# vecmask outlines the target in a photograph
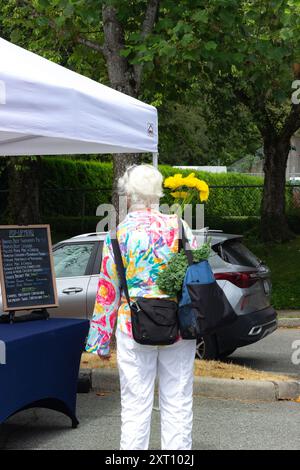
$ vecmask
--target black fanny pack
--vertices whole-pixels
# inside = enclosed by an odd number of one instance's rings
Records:
[[[179,334],[178,323],[178,306],[177,302],[166,299],[152,298],[137,297],[135,301],[130,300],[126,278],[125,268],[123,262],[119,244],[115,232],[111,238],[115,261],[122,287],[131,312],[132,331],[134,340],[138,343],[146,345],[166,345],[173,344],[176,340]]]

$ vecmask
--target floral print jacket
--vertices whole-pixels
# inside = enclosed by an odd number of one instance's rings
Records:
[[[176,215],[167,215],[154,210],[144,209],[130,212],[118,227],[118,238],[125,268],[130,298],[134,299],[139,296],[158,298],[168,297],[156,286],[156,281],[159,271],[165,268],[171,254],[178,252],[178,221]],[[117,319],[117,328],[132,337],[130,310],[125,298],[120,291],[120,284],[114,259],[110,236],[108,232],[103,249],[101,271],[98,286],[94,311],[91,323],[86,349],[89,352],[105,355],[109,354],[110,341]],[[192,248],[196,248],[196,241],[189,226],[183,221],[187,238]]]

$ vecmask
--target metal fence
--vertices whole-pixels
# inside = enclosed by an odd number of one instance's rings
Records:
[[[102,203],[107,203],[111,202],[112,194],[112,190],[107,188],[42,188],[40,191],[40,211],[43,216],[63,216],[76,217],[95,216],[97,207]],[[6,212],[8,204],[9,190],[7,189],[0,189],[0,218],[2,219]]]
[[[260,216],[260,210],[263,194],[263,185],[239,185],[210,186],[210,197],[207,206],[207,211],[216,214],[234,216]],[[300,208],[300,184],[286,184],[285,188],[286,194],[286,208],[287,212]]]
[[[108,188],[103,188],[98,188],[42,188],[40,192],[40,209],[42,217],[74,217],[78,218],[95,217],[97,208],[101,204],[111,202],[112,194],[112,190]],[[208,215],[233,216],[259,216],[263,189],[263,185],[210,185],[210,196],[206,206],[205,211]],[[287,211],[295,209],[300,209],[300,185],[290,184],[286,184],[286,197]],[[3,221],[7,210],[8,202],[8,189],[0,189],[0,220]],[[172,198],[166,193],[163,202],[171,201]]]

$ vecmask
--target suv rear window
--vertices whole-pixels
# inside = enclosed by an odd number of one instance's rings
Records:
[[[250,267],[257,267],[262,263],[240,240],[232,239],[234,240],[228,240],[223,243],[213,246],[213,250],[226,262],[232,264]]]

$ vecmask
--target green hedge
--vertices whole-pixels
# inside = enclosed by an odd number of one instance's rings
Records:
[[[41,205],[44,215],[61,215],[70,216],[95,215],[96,208],[100,203],[110,202],[111,198],[112,178],[112,164],[92,161],[83,161],[52,157],[42,158],[41,180],[45,191],[41,191]],[[216,188],[212,186],[262,185],[263,179],[234,173],[222,174],[215,174],[203,172],[195,172],[196,176],[206,181],[210,187],[210,196],[205,208],[205,217],[216,216],[226,217],[237,216],[258,216],[261,198],[261,188]],[[187,176],[191,170],[182,170],[162,165],[160,169],[165,177],[175,174],[179,172]],[[162,202],[172,203],[173,199],[169,191],[165,189],[165,196]],[[100,191],[83,191],[91,188],[104,188]],[[67,191],[73,188],[77,191]]]
[[[50,157],[43,157],[41,167],[41,181],[49,188],[57,187],[64,188],[90,188],[101,187],[110,189],[112,184],[112,164],[107,162],[100,163],[96,161],[77,160],[68,158]]]
[[[96,210],[99,204],[110,202],[112,189],[112,164],[107,162],[101,163],[94,161],[80,160],[58,157],[42,157],[40,179],[41,183],[40,204],[44,221],[51,220],[55,230],[69,234],[95,230]],[[262,178],[236,173],[226,173],[218,174],[203,172],[195,172],[197,177],[206,181],[210,187],[210,196],[208,201],[205,205],[205,223],[211,227],[229,232],[244,233],[258,226],[262,192],[262,188],[251,187],[253,188],[233,187],[242,185],[262,186],[263,182]],[[292,198],[292,190],[287,189],[287,207],[291,228],[299,234],[300,228],[300,211],[293,209]],[[182,170],[161,164],[160,169],[164,177],[180,173],[186,177],[192,170]],[[165,195],[162,201],[171,205],[174,201],[169,190],[165,190]],[[1,174],[1,187],[8,187],[6,176]],[[4,221],[4,207],[0,207],[0,219]],[[102,188],[97,191],[93,188]],[[68,191],[73,188],[76,191]]]
[[[261,186],[263,183],[263,178],[235,173],[223,173],[219,174],[213,173],[195,171],[195,176],[206,181],[210,188],[210,196],[205,206],[205,216],[207,217],[219,215],[223,217],[240,216],[258,216],[260,212],[260,206],[262,194],[262,188],[243,188],[239,187],[235,188],[221,187],[224,186],[239,186],[248,185]],[[191,170],[183,170],[161,165],[160,169],[164,177],[180,173],[186,176],[191,173]],[[166,189],[164,201],[172,204],[173,197],[169,194],[171,192]],[[213,186],[219,186],[217,189]]]
[[[41,178],[42,186],[40,204],[44,215],[52,215],[56,214],[70,216],[80,216],[84,213],[86,215],[95,215],[97,205],[110,201],[112,185],[112,163],[100,163],[93,161],[85,161],[52,157],[42,158],[41,171]],[[100,191],[83,191],[89,189],[102,188]],[[76,189],[76,191],[68,191],[71,189]]]
[[[112,182],[112,165],[108,163],[103,163],[82,161],[50,157],[43,159],[41,176],[45,190],[41,200],[45,222],[50,222],[54,233],[61,233],[67,236],[84,232],[91,232],[95,230],[97,222],[95,215],[97,206],[101,203],[110,201]],[[232,189],[211,187],[219,186],[261,185],[263,181],[259,178],[232,173],[226,174],[215,174],[203,172],[195,172],[196,176],[206,181],[210,187],[210,197],[205,208],[205,223],[213,228],[235,233],[244,233],[254,228],[259,222],[259,212],[261,193],[261,189],[253,188],[244,188]],[[180,173],[187,175],[192,171],[182,170],[162,165],[160,169],[164,177]],[[83,208],[83,189],[94,188],[100,186],[108,191],[85,192],[85,207]],[[165,190],[165,195],[162,202],[172,204],[173,200],[169,190]],[[77,188],[77,192],[67,192],[71,188]],[[86,217],[81,217],[84,209]],[[54,193],[48,189],[57,189]],[[66,189],[60,192],[61,187]]]
[[[245,234],[259,229],[260,217],[256,216],[235,216],[227,217],[215,216],[205,217],[205,224],[211,229],[222,230],[227,233],[241,234]]]

